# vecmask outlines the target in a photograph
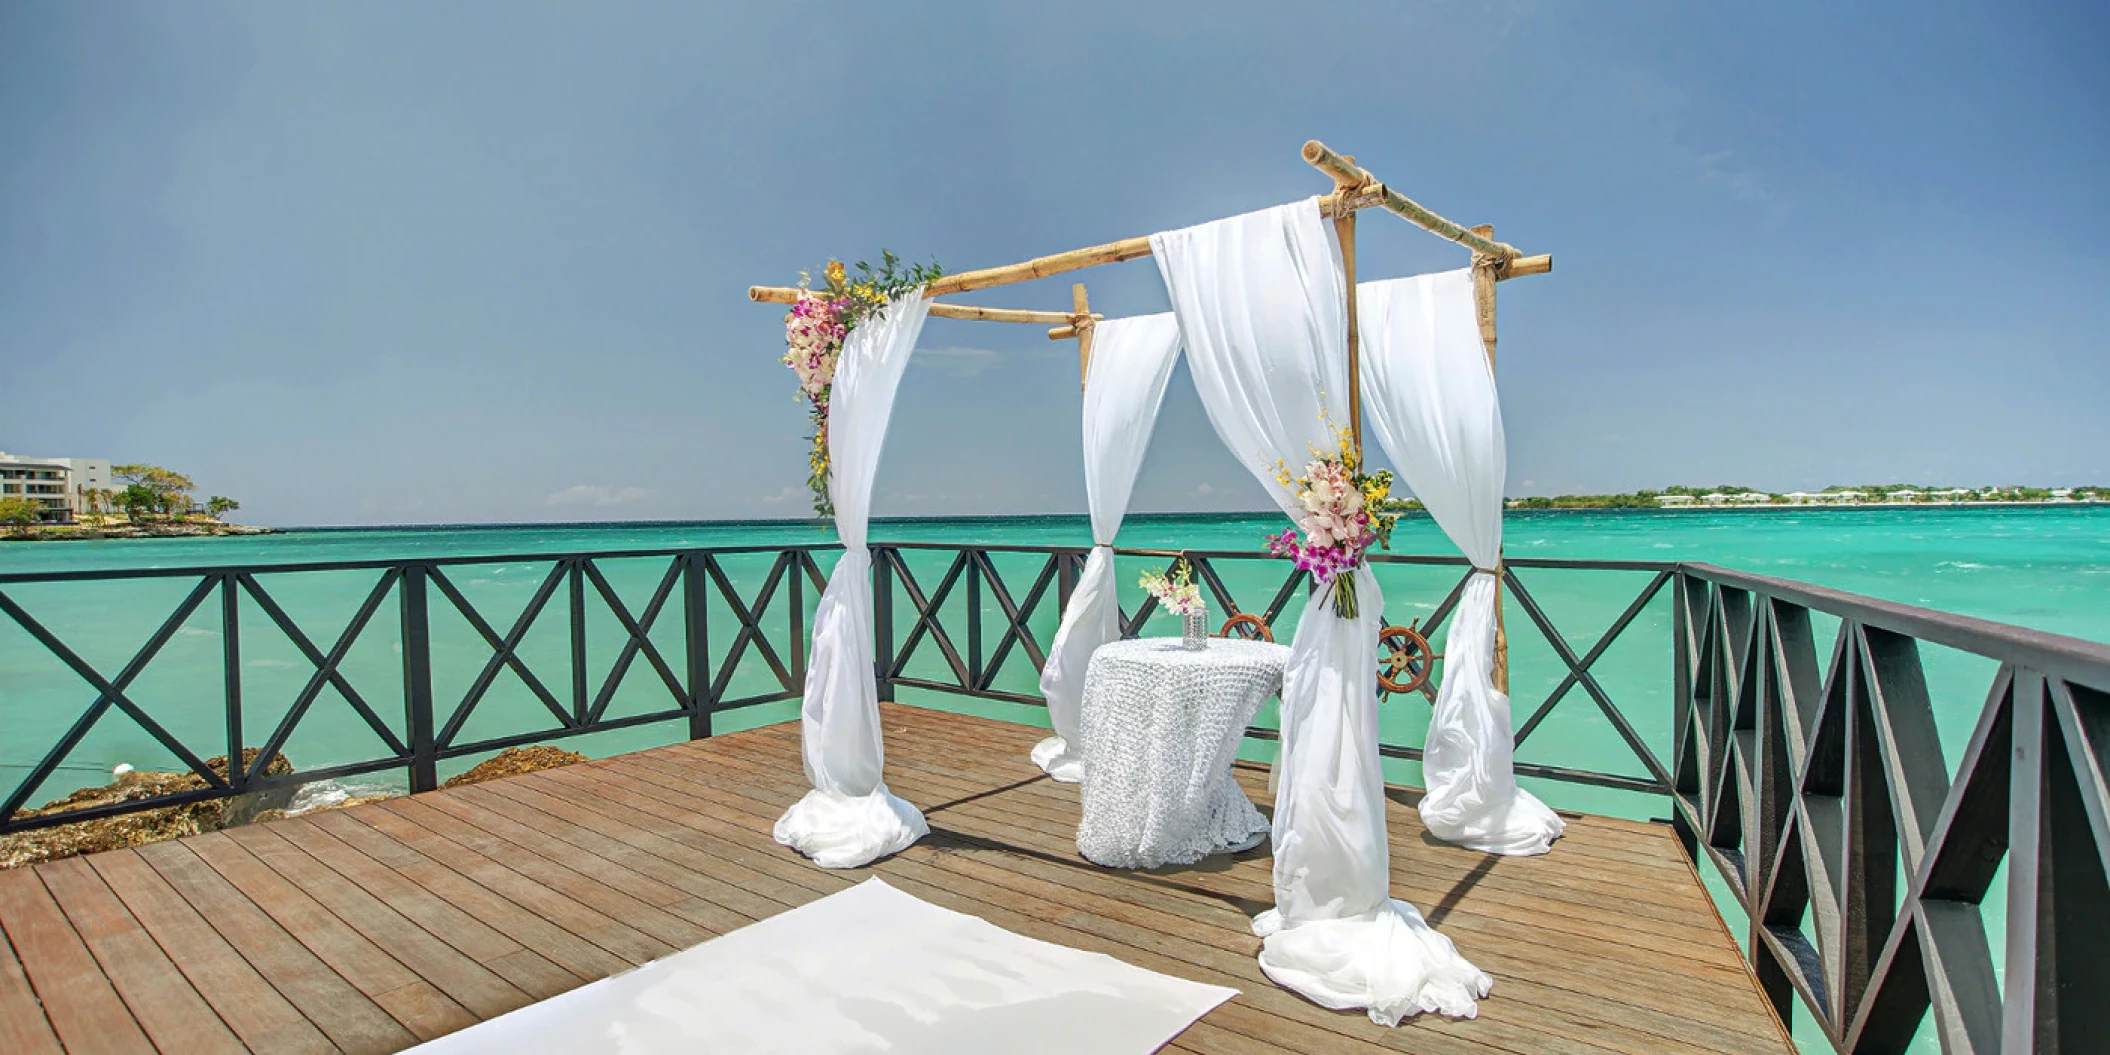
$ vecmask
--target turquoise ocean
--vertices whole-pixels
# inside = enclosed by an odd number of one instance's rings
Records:
[[[1507,554],[1527,558],[1696,561],[2110,643],[2110,507],[2031,507],[1622,512],[1511,512],[1505,521]],[[831,543],[834,536],[814,521],[302,530],[255,537],[0,544],[0,574],[475,557],[503,558],[444,567],[445,575],[500,634],[517,619],[553,567],[542,555]],[[195,577],[0,583],[0,590],[105,676],[113,679],[198,583]],[[126,690],[139,707],[203,757],[226,751],[224,614],[216,594],[191,615]],[[11,621],[0,617],[0,786],[12,789],[96,698],[97,692]],[[1667,762],[1671,755],[1669,595],[1662,591],[1592,669],[1649,747]],[[243,742],[267,740],[316,668],[253,598],[242,596],[237,614]],[[1652,578],[1651,573],[1518,568],[1516,574],[1577,654],[1585,653]],[[1518,760],[1645,777],[1646,771],[1585,693],[1571,690],[1517,752]],[[378,570],[260,572],[254,579],[321,652],[328,652],[380,580]],[[1083,516],[875,521],[874,541],[1020,546],[1089,544]],[[111,767],[181,768],[150,736],[113,708],[29,800],[32,805],[107,779]],[[386,597],[339,665],[348,685],[399,738],[404,734],[399,609]],[[336,687],[326,687],[298,722],[285,753],[301,769],[385,755],[382,740]],[[1117,541],[1131,548],[1255,551],[1280,518],[1257,515],[1130,517]],[[1992,662],[1929,645],[1921,650],[1946,756],[1952,766],[1969,736],[1995,669]],[[431,600],[435,698],[443,710],[462,697],[493,651],[435,590]],[[1514,602],[1508,608],[1515,721],[1533,713],[1568,670]],[[501,671],[461,729],[460,744],[551,726],[550,714],[512,671]],[[709,605],[710,657],[731,698],[781,689],[757,650],[726,659],[739,620],[714,589]],[[576,692],[562,588],[518,652],[560,701]],[[1379,577],[1390,622],[1425,618],[1458,580],[1459,568],[1383,565]],[[1656,797],[1528,778],[1521,781],[1557,807],[1643,818],[1666,816],[1668,805]],[[611,589],[634,616],[644,612],[669,567],[664,555],[599,560]],[[626,638],[610,608],[588,588],[586,690],[598,692]],[[618,680],[608,714],[645,714],[670,707],[670,692],[643,656]],[[1242,609],[1263,608],[1283,582],[1284,564],[1257,559],[1216,565]],[[687,734],[678,720],[567,739],[563,745],[600,756],[671,742]],[[902,700],[1044,726],[1039,708],[903,688]],[[1428,706],[1409,695],[1383,704],[1383,733],[1390,743],[1420,744]],[[722,557],[725,583],[750,602],[767,578],[773,552]],[[1430,519],[1403,520],[1394,553],[1455,555]],[[993,562],[1019,601],[1045,566],[1044,556],[1000,553]],[[350,778],[303,792],[312,800],[404,787],[398,772]],[[778,701],[720,715],[719,731],[795,718],[797,701]],[[1031,693],[1038,687],[1030,660],[1015,646],[998,663],[997,687]],[[682,618],[677,600],[648,633],[679,673]],[[951,553],[905,550],[908,566],[926,592],[945,576]],[[790,592],[782,588],[759,622],[782,653],[790,638]],[[941,653],[927,639],[910,657],[908,675],[950,681]],[[1128,556],[1118,563],[1125,606],[1142,599],[1136,576],[1166,561]],[[943,603],[944,621],[964,653],[965,589]],[[988,596],[982,630],[993,656],[1006,624]],[[1049,602],[1028,622],[1043,646],[1053,638],[1055,609]],[[1739,937],[1744,924],[1711,870],[1702,869]],[[1820,663],[1828,655],[1837,620],[1815,616]],[[1418,784],[1416,763],[1390,761],[1390,780]],[[1997,940],[2000,885],[1986,907]],[[468,756],[442,764],[443,778],[476,762]],[[897,588],[899,634],[913,622]],[[1253,741],[1246,754],[1266,760],[1274,745]],[[1144,632],[1177,633],[1162,615]],[[798,600],[809,614],[817,593],[808,587]],[[1282,641],[1293,632],[1293,615],[1276,625]],[[836,555],[815,554],[824,572]]]
[[[1505,547],[1511,557],[1617,560],[1694,560],[2110,643],[2110,508],[2078,506],[1689,512],[1510,512]],[[519,558],[451,569],[450,578],[495,628],[508,628],[551,568],[539,554],[832,543],[832,532],[814,521],[769,522],[299,530],[266,536],[0,544],[0,574],[467,557]],[[113,678],[197,581],[164,578],[0,585],[9,596],[105,675]],[[10,621],[0,619],[0,782],[12,786],[95,698],[95,692]],[[201,606],[133,684],[127,695],[203,756],[225,751],[220,600]],[[1665,590],[1592,670],[1662,758],[1669,758],[1669,606]],[[247,596],[240,612],[244,737],[253,744],[268,736],[315,667]],[[1577,653],[1584,653],[1650,579],[1649,573],[1518,569],[1518,575]],[[375,570],[261,574],[257,580],[321,651],[327,651],[379,579]],[[1586,695],[1573,689],[1518,754],[1527,761],[1644,775]],[[1046,517],[876,521],[874,540],[1018,546],[1089,544],[1084,517]],[[1257,515],[1131,516],[1117,540],[1124,548],[1254,550],[1280,518]],[[128,718],[107,713],[33,801],[97,782],[119,761],[148,769],[174,761]],[[395,605],[383,603],[340,667],[365,703],[395,727],[402,717]],[[287,752],[296,765],[319,766],[366,757],[381,742],[333,687],[301,719]],[[1941,710],[1945,745],[1958,749],[1982,703],[1992,666],[1931,647],[1924,656]],[[1568,671],[1514,603],[1508,608],[1516,717],[1521,722]],[[436,595],[433,631],[437,699],[458,698],[492,652]],[[549,716],[510,672],[503,672],[462,732],[461,743],[535,728]],[[1380,569],[1388,619],[1402,623],[1427,615],[1457,581],[1458,569],[1393,565]],[[520,651],[559,699],[572,687],[562,589]],[[668,565],[663,557],[603,561],[608,581],[634,615],[642,613]],[[1244,609],[1263,607],[1282,582],[1283,565],[1259,560],[1221,563],[1218,570]],[[623,639],[613,615],[589,591],[589,666],[596,691]],[[611,715],[665,708],[668,695],[642,658],[622,677]],[[574,739],[589,754],[635,749],[683,734],[678,722]],[[1429,518],[1403,519],[1391,549],[1404,554],[1455,554]],[[1037,709],[904,690],[903,699],[1038,723]],[[1386,737],[1418,745],[1426,708],[1400,698],[1386,705]],[[727,580],[750,601],[774,558],[766,553],[725,558]],[[1560,785],[1546,794],[1572,808],[1635,812],[1617,793]],[[732,669],[731,695],[777,688],[752,648]],[[1010,590],[1022,600],[1044,558],[1019,553],[996,559]],[[943,577],[950,554],[909,551],[909,565],[927,592]],[[1033,692],[1030,662],[1014,647],[1001,665],[998,686]],[[714,593],[712,659],[717,664],[738,623]],[[1164,561],[1134,556],[1120,562],[1125,602],[1140,600],[1136,576]],[[650,636],[672,655],[679,650],[680,609],[670,607]],[[783,702],[742,712],[720,728],[780,720],[796,712]],[[789,630],[787,597],[780,593],[762,623],[781,648]],[[909,673],[942,679],[947,668],[927,643],[912,658]],[[1029,622],[1043,646],[1053,637],[1052,603]],[[955,590],[945,619],[961,639],[965,590]],[[985,638],[994,644],[1004,629],[993,599],[985,604]],[[1820,652],[1828,653],[1830,622],[1819,618]],[[1413,782],[1415,766],[1398,762],[1394,778]],[[1169,618],[1145,632],[1175,633]]]

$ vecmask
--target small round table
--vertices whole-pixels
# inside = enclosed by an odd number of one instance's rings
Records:
[[[1204,651],[1186,651],[1177,638],[1147,638],[1110,643],[1093,652],[1084,687],[1080,732],[1085,763],[1077,847],[1088,860],[1110,867],[1139,868],[1192,863],[1214,853],[1250,849],[1265,838],[1270,828],[1230,772],[1240,740],[1262,702],[1279,691],[1290,649],[1270,642],[1212,638]]]

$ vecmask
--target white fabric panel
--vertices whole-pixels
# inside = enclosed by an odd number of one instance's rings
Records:
[[[1274,827],[1274,907],[1254,920],[1254,931],[1265,939],[1259,962],[1270,978],[1327,1007],[1365,1007],[1373,1020],[1389,1026],[1423,1009],[1470,1016],[1490,983],[1412,910],[1389,898],[1389,857],[1378,736],[1374,654],[1382,597],[1368,569],[1359,569],[1357,586],[1363,618],[1350,621],[1334,615],[1327,591],[1311,595],[1298,624],[1281,696],[1282,736]],[[1278,461],[1298,470],[1316,449],[1332,451],[1338,443],[1323,418],[1348,423],[1344,278],[1333,232],[1313,199],[1152,237],[1153,250],[1180,324],[1192,373],[1209,418],[1224,442],[1292,517],[1298,505],[1274,475]]]
[[[1173,313],[1155,315],[1102,321],[1097,325],[1084,394],[1083,439],[1086,484],[1094,544],[1047,655],[1040,684],[1055,734],[1034,747],[1031,758],[1056,781],[1076,783],[1083,779],[1083,761],[1079,741],[1081,700],[1091,652],[1121,636],[1112,546],[1123,519],[1140,465],[1148,446],[1180,344],[1178,324]]]
[[[1470,270],[1358,285],[1362,380],[1368,424],[1408,487],[1476,568],[1492,570],[1500,559],[1506,452],[1498,395],[1477,326]],[[1497,580],[1493,574],[1474,575],[1462,593],[1446,643],[1443,676],[1426,741],[1423,773],[1428,790],[1419,811],[1429,831],[1445,841],[1493,853],[1525,856],[1545,853],[1565,827],[1558,815],[1514,781],[1510,700],[1492,684]]]
[[[872,489],[896,391],[929,309],[919,290],[891,301],[883,317],[858,326],[847,338],[830,392],[829,450],[831,462],[830,493],[844,550],[817,605],[801,714],[803,763],[813,790],[788,810],[775,825],[775,838],[829,868],[854,868],[907,847],[929,830],[919,810],[888,792],[883,782],[883,744],[877,703],[870,557],[866,545]]]
[[[1019,936],[979,918],[930,905],[875,878],[653,962],[482,1022],[412,1049],[419,1055],[593,1055],[818,1055],[887,1052],[927,1055],[1152,1053],[1238,991],[1162,975],[1108,957]]]

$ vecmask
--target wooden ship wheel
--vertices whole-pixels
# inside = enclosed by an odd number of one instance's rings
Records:
[[[1381,695],[1419,691],[1433,704],[1436,692],[1429,684],[1436,660],[1442,659],[1442,654],[1434,653],[1424,634],[1418,630],[1418,619],[1407,626],[1387,626],[1379,634],[1380,655],[1378,665],[1378,681]]]
[[[1253,613],[1247,612],[1234,615],[1226,621],[1219,635],[1225,638],[1235,637],[1249,640],[1274,641],[1272,633],[1264,619]]]

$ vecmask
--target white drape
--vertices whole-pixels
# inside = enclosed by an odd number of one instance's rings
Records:
[[[1366,1008],[1372,1020],[1388,1025],[1424,1010],[1471,1016],[1491,983],[1408,905],[1389,898],[1389,857],[1376,708],[1375,645],[1382,599],[1373,576],[1357,571],[1361,619],[1345,620],[1332,613],[1330,591],[1313,592],[1299,621],[1281,696],[1282,742],[1273,836],[1275,908],[1254,919],[1254,932],[1265,939],[1259,962],[1270,978],[1329,1008]],[[1327,422],[1347,424],[1346,316],[1339,246],[1314,199],[1151,237],[1152,246],[1183,334],[1193,375],[1210,421],[1224,441],[1290,516],[1298,505],[1274,475],[1278,462],[1300,469],[1313,450],[1332,451],[1338,443]]]
[[[813,788],[775,824],[775,838],[828,868],[853,868],[902,850],[929,831],[917,808],[891,794],[882,781],[883,751],[875,673],[871,560],[866,545],[872,488],[896,390],[929,309],[919,290],[891,301],[882,317],[862,323],[847,337],[831,389],[828,446],[831,464],[830,494],[844,551],[818,603],[801,713],[804,769]]]
[[[1120,637],[1120,619],[1111,546],[1120,527],[1180,345],[1178,323],[1171,312],[1149,316],[1102,321],[1096,327],[1084,396],[1083,443],[1087,494],[1094,543],[1047,656],[1040,683],[1055,733],[1033,748],[1032,759],[1056,781],[1076,783],[1084,777],[1079,736],[1080,710],[1086,672],[1093,650]]]
[[[1500,557],[1506,450],[1497,391],[1477,325],[1469,269],[1358,285],[1362,380],[1368,423],[1408,487],[1477,569],[1494,570]],[[1483,851],[1513,855],[1544,854],[1565,827],[1558,815],[1514,782],[1510,699],[1492,685],[1497,579],[1493,574],[1474,574],[1461,594],[1444,652],[1444,673],[1426,740],[1424,770],[1427,793],[1419,810],[1428,830],[1441,839]]]

